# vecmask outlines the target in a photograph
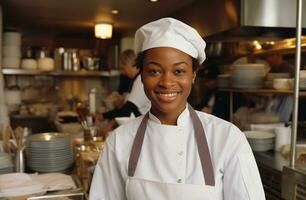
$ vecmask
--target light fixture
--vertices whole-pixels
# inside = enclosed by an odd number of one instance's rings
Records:
[[[112,28],[113,28],[111,24],[105,23],[98,23],[96,24],[95,25],[95,37],[97,38],[104,39],[108,39],[112,37]]]
[[[114,9],[110,12],[115,15],[118,14],[119,14],[119,10]]]

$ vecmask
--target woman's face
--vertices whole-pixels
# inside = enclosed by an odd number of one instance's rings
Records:
[[[144,59],[144,63],[142,73],[142,80],[144,85],[144,89],[147,96],[150,100],[152,104],[152,110],[153,114],[157,115],[164,114],[172,114],[177,116],[185,109],[188,97],[190,93],[192,86],[193,79],[195,78],[195,74],[192,67],[192,58],[187,54],[174,48],[164,47],[160,47],[156,48],[153,48],[146,51]]]

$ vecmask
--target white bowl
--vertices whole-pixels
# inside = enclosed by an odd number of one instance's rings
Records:
[[[29,70],[33,70],[37,69],[37,61],[35,59],[27,58],[26,59],[22,59],[21,64],[21,68]]]
[[[46,58],[42,58],[38,59],[38,69],[45,71],[49,71],[54,70],[54,60],[53,58],[45,57]]]
[[[293,79],[285,78],[275,78],[277,79],[273,79],[273,88],[279,90],[289,90],[293,88]]]
[[[300,78],[303,79],[301,78],[306,78],[306,70],[301,70],[300,73]]]
[[[259,131],[246,131],[244,132],[251,147],[253,151],[259,151],[257,152],[267,151],[273,149],[274,149],[275,141],[275,134],[269,132]]]

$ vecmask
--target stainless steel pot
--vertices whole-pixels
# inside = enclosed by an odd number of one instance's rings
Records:
[[[82,65],[85,69],[93,71],[101,69],[100,68],[100,58],[92,57],[84,57],[86,58],[82,58],[81,61]]]

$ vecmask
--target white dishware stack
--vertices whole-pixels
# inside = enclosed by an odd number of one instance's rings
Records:
[[[10,154],[5,152],[0,152],[0,174],[4,174],[14,172],[14,166],[12,158]]]
[[[63,171],[69,168],[73,163],[73,153],[72,148],[71,139],[69,134],[61,133],[42,133],[40,134],[31,135],[29,138],[26,150],[27,160],[27,166],[33,170],[39,172],[56,172]]]
[[[306,70],[301,70],[300,73],[300,83],[299,88],[302,90],[306,90]]]
[[[265,76],[266,72],[265,65],[263,64],[255,63],[253,64],[236,64],[232,66],[231,82],[231,86],[234,88],[262,88],[263,86],[263,80]]]
[[[230,88],[231,84],[231,78],[230,74],[220,74],[220,76],[219,74],[217,78],[218,82],[218,87],[221,88]]]
[[[260,131],[244,131],[244,132],[249,143],[253,151],[262,152],[270,150],[274,148],[275,142],[275,136],[274,134],[270,132]]]
[[[21,33],[17,32],[4,32],[3,36],[3,40],[2,61],[3,62],[2,64],[3,68],[18,68],[20,67],[21,51]]]

